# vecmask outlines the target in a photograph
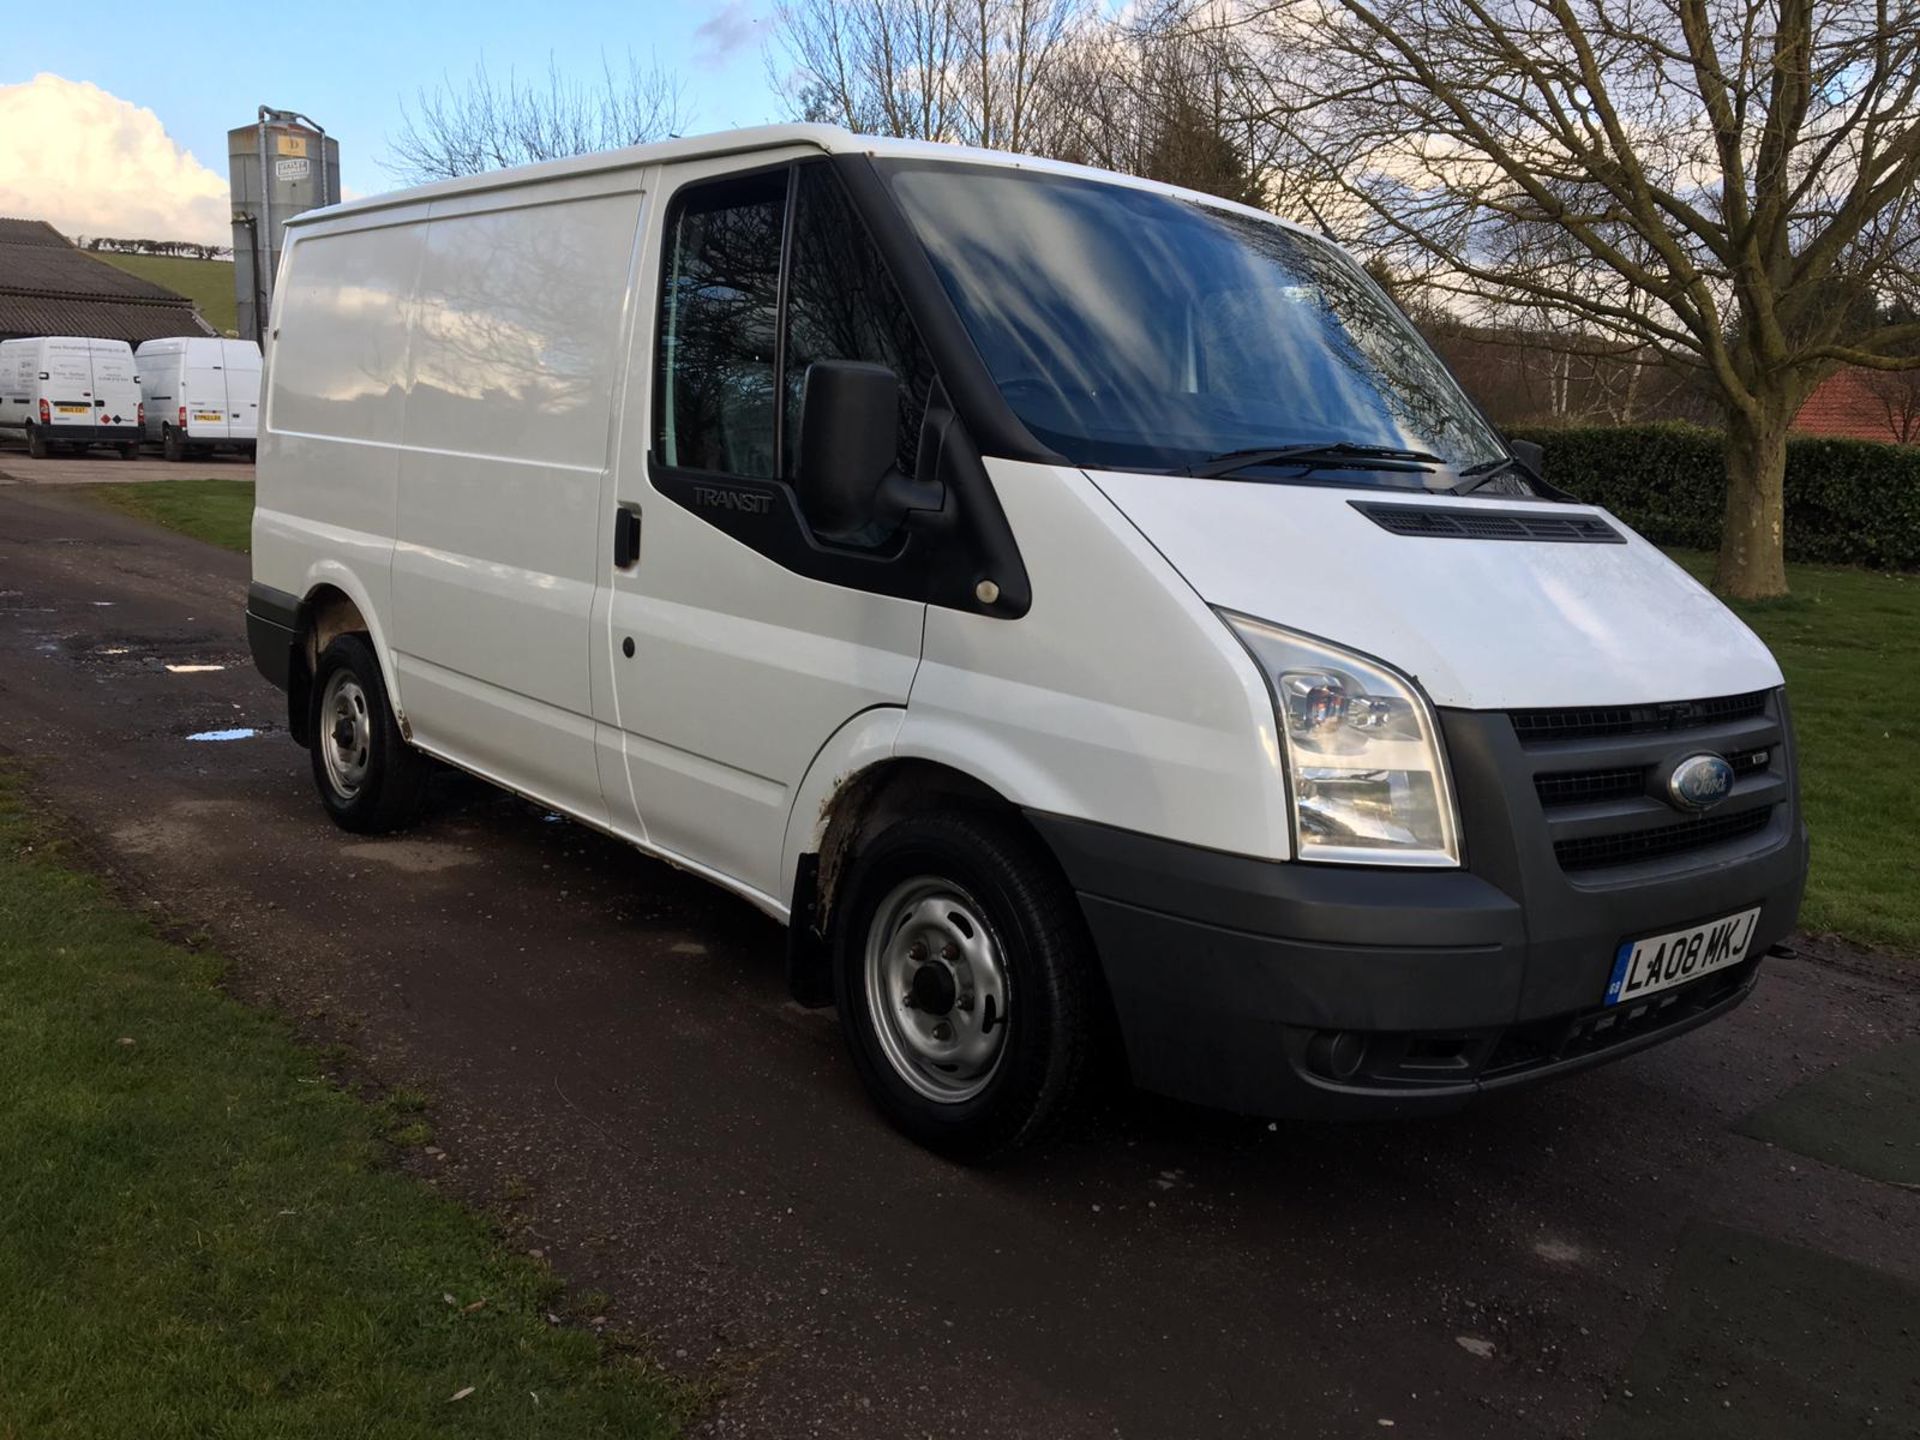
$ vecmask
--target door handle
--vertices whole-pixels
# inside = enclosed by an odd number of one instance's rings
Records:
[[[636,564],[640,556],[641,516],[637,509],[623,506],[616,510],[614,538],[614,564],[617,569],[628,569]]]

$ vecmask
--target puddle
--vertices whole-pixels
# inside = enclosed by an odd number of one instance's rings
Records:
[[[241,740],[255,737],[262,732],[257,728],[243,727],[238,728],[211,730],[190,734],[184,737],[188,742],[220,742]]]
[[[169,663],[164,666],[168,672],[178,674],[193,674],[223,671],[226,667],[220,664],[184,664]]]

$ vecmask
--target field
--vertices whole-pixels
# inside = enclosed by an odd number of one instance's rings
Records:
[[[219,334],[236,335],[237,307],[233,262],[170,256],[152,256],[91,252],[97,258],[130,273],[164,286],[192,300],[202,316]]]

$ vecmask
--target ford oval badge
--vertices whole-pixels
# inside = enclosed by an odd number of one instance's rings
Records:
[[[1667,782],[1668,793],[1673,803],[1681,809],[1697,812],[1708,810],[1726,799],[1731,792],[1735,778],[1732,766],[1718,754],[1702,753],[1685,758],[1675,766]]]

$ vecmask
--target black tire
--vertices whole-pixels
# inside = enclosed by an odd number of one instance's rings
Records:
[[[1083,1112],[1099,1075],[1105,1012],[1094,952],[1075,897],[1040,843],[1012,820],[984,812],[951,812],[912,817],[894,824],[861,847],[832,920],[835,998],[854,1065],[871,1098],[897,1129],[924,1146],[959,1159],[982,1162],[1042,1143],[1067,1129]],[[924,1003],[917,977],[891,1017],[875,1017],[867,981],[869,937],[888,954],[884,934],[891,928],[897,944],[918,933],[913,922],[887,924],[903,891],[911,904],[920,882],[930,878],[971,904],[1000,958],[1006,1000],[1001,1046],[977,1093],[930,1099],[926,1065],[900,1059],[901,1035],[936,1016],[976,1027],[985,1008],[970,988],[953,989],[959,972],[947,966],[948,980],[933,979]],[[946,908],[937,894],[929,903],[937,910]]]
[[[28,453],[31,458],[44,459],[49,457],[50,449],[48,442],[38,429],[30,424],[27,428]]]
[[[184,436],[171,425],[163,425],[162,444],[162,454],[165,461],[177,463],[187,459],[187,454]]]
[[[120,458],[126,461],[132,461],[139,459],[139,447],[137,443],[124,443],[118,447]]]
[[[384,833],[404,828],[420,817],[432,764],[408,743],[396,723],[376,655],[364,634],[344,634],[332,640],[320,657],[310,688],[309,732],[313,775],[322,802],[335,823],[356,834]],[[344,719],[354,733],[347,735],[337,729]]]

